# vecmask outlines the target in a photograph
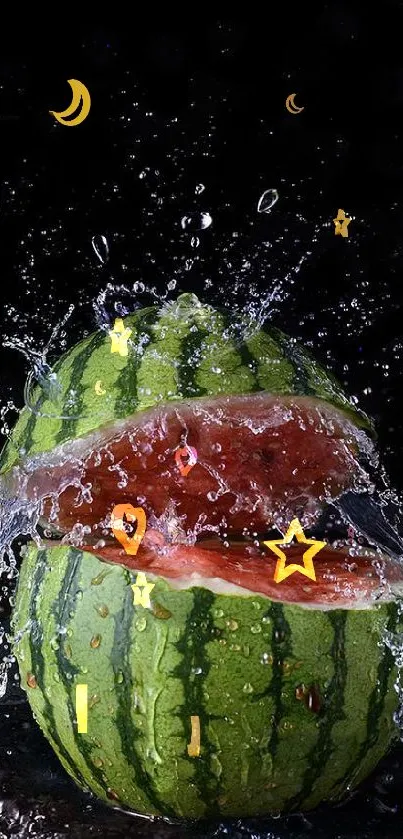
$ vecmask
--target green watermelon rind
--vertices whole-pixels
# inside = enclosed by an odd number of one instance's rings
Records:
[[[392,654],[383,641],[384,631],[394,632],[399,628],[397,603],[377,603],[366,609],[315,609],[272,601],[261,595],[220,594],[199,585],[178,590],[161,577],[152,577],[151,609],[134,605],[132,588],[138,573],[66,546],[40,550],[31,545],[22,564],[13,619],[14,645],[22,682],[37,721],[65,767],[78,784],[108,803],[130,808],[136,812],[172,818],[245,817],[315,808],[322,801],[337,800],[360,783],[375,767],[397,735],[393,718],[398,700],[394,687],[397,673]],[[88,734],[78,734],[75,709],[75,685],[88,683]],[[315,686],[322,703],[317,714],[295,695],[300,685]],[[187,753],[193,715],[200,717],[201,753],[196,759]],[[35,676],[37,687],[27,686],[28,676]]]
[[[0,457],[0,474],[8,471],[16,464],[36,454],[49,451],[69,440],[74,440],[115,421],[147,410],[155,405],[195,398],[259,392],[315,396],[341,409],[356,425],[373,434],[373,427],[368,417],[347,398],[333,376],[324,371],[308,351],[268,324],[238,344],[225,335],[231,321],[229,316],[199,302],[194,294],[181,294],[177,301],[161,307],[148,307],[124,318],[124,325],[132,329],[127,357],[111,352],[111,339],[107,331],[100,330],[85,338],[58,360],[53,367],[62,390],[57,405],[50,400],[39,386],[34,389],[31,399],[34,410],[23,408],[11,436]],[[99,395],[94,390],[98,380],[106,393]]]

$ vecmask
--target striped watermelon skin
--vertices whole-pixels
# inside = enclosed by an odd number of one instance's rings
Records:
[[[100,330],[85,338],[55,363],[54,368],[61,389],[56,403],[51,401],[39,386],[35,388],[32,397],[35,412],[25,406],[0,459],[0,473],[5,473],[14,465],[33,455],[51,450],[61,444],[161,403],[211,396],[251,393],[261,391],[276,394],[311,395],[325,400],[346,412],[357,425],[373,433],[371,422],[345,395],[336,380],[322,369],[306,350],[267,322],[251,336],[238,341],[229,338],[226,332],[231,326],[231,316],[201,303],[195,295],[188,293],[179,296],[177,300],[162,307],[148,307],[124,318],[124,325],[132,330],[127,358],[111,351],[111,339],[107,331]],[[94,390],[98,379],[106,393],[100,396]]]
[[[374,604],[371,609],[321,609],[282,604],[257,595],[219,594],[201,586],[176,590],[160,577],[149,578],[156,585],[151,594],[151,609],[134,605],[132,588],[137,573],[66,546],[40,550],[31,545],[22,563],[13,621],[14,645],[22,682],[37,721],[67,771],[82,788],[89,789],[106,802],[146,814],[183,818],[254,816],[313,808],[324,800],[338,800],[372,771],[395,737],[393,715],[398,699],[393,685],[397,674],[392,655],[382,640],[384,630],[399,630],[396,603]],[[88,683],[88,733],[78,735],[75,710],[75,685]],[[200,717],[201,753],[196,759],[187,754],[193,714]],[[296,696],[302,685],[314,687],[320,701],[313,710]]]

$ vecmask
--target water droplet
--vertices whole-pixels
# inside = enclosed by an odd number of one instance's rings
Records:
[[[90,644],[91,648],[95,649],[99,647],[102,639],[102,637],[100,634],[96,634],[98,635],[93,636],[90,642]]]
[[[219,618],[223,617],[224,613],[224,611],[223,610],[219,608],[215,608],[213,611],[213,616]]]
[[[134,624],[136,629],[140,632],[144,631],[147,625],[147,620],[145,616],[143,616],[136,619],[135,624]]]
[[[304,684],[299,684],[295,690],[295,695],[297,700],[303,700],[305,695],[306,689]]]
[[[56,638],[52,638],[50,642],[50,645],[52,649],[56,651],[59,650],[60,645],[58,639]]]
[[[94,765],[98,768],[100,768],[103,766],[103,762],[101,758],[97,756],[93,760]]]
[[[266,652],[264,653],[263,653],[260,659],[261,663],[265,665],[269,665],[273,663],[273,659],[272,655],[271,655]]]
[[[212,223],[212,219],[211,215],[207,212],[195,212],[181,218],[181,225],[182,229],[192,231],[207,229]]]
[[[280,630],[275,630],[274,636],[276,641],[280,642],[284,640],[285,639],[285,635],[284,631]]]
[[[193,236],[190,243],[192,248],[196,248],[199,246],[200,242],[200,241],[199,237],[195,236]]]
[[[203,671],[201,667],[193,667],[192,666],[191,671],[194,675],[199,675],[203,673]]]
[[[88,701],[88,707],[91,709],[97,704],[100,702],[100,696],[97,694],[95,694],[91,696]]]
[[[244,684],[243,688],[243,692],[247,694],[249,694],[253,693],[253,689],[252,685],[248,682]]]
[[[72,655],[72,649],[70,645],[71,644],[66,643],[64,646],[64,652],[65,656],[69,659],[71,659]]]
[[[176,284],[177,284],[175,279],[173,279],[169,281],[167,285],[168,290],[172,291],[173,290],[176,288]]]
[[[262,623],[265,624],[270,624],[271,620],[272,619],[268,616],[266,615],[262,617]]]
[[[76,593],[76,599],[81,601],[83,598],[83,591],[79,589]]]
[[[241,650],[241,646],[238,644],[231,644],[229,648],[232,651],[239,651]]]
[[[226,624],[230,631],[236,631],[238,628],[239,624],[235,620],[231,619],[226,621]]]
[[[109,257],[109,248],[107,240],[104,235],[98,234],[92,237],[92,245],[96,255],[101,263],[104,264],[106,263]]]
[[[122,671],[118,671],[116,675],[116,681],[118,684],[122,684],[124,681],[124,675]]]
[[[26,678],[27,684],[30,688],[34,688],[33,689],[37,687],[37,682],[35,677],[32,673],[28,673]]]
[[[152,612],[157,619],[164,620],[168,620],[172,616],[172,612],[167,609],[161,604],[154,600],[152,603]]]
[[[91,580],[91,585],[98,585],[102,584],[106,576],[111,573],[110,571],[106,570],[104,570],[97,576]]]
[[[57,671],[53,673],[53,677],[54,681],[59,682],[60,682],[60,676],[58,672]]]
[[[195,194],[198,195],[202,194],[205,188],[205,185],[201,183],[200,183],[196,185],[195,190]]]
[[[318,714],[321,709],[322,703],[318,685],[315,684],[308,687],[302,683],[295,688],[295,695],[297,700],[303,700],[307,709],[316,714]]]
[[[250,630],[253,634],[257,634],[261,632],[261,626],[258,624],[254,624],[256,625],[251,625]]]
[[[275,189],[267,189],[261,196],[258,202],[257,211],[261,213],[265,212],[266,214],[272,208],[277,201],[279,197],[278,191]]]
[[[108,607],[104,604],[101,605],[97,607],[96,606],[96,610],[101,617],[104,618],[108,616],[109,612],[109,611]]]

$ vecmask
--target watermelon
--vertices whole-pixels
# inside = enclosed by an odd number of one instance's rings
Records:
[[[301,346],[268,324],[234,339],[229,316],[201,303],[194,294],[183,294],[173,303],[142,310],[123,319],[131,333],[127,356],[111,351],[111,335],[102,330],[86,338],[56,363],[57,389],[35,388],[0,459],[1,494],[35,506],[47,538],[28,547],[21,569],[13,621],[15,650],[24,689],[44,734],[75,781],[105,801],[143,814],[173,818],[259,815],[311,809],[324,800],[339,800],[372,771],[395,737],[393,717],[397,704],[395,661],[385,639],[400,628],[398,603],[403,584],[401,567],[379,551],[327,544],[315,557],[315,581],[295,572],[279,585],[273,580],[276,558],[263,543],[274,530],[284,532],[296,515],[305,527],[319,523],[324,505],[344,492],[370,485],[362,461],[374,457],[373,425]],[[112,512],[119,503],[144,509],[148,525],[136,555],[128,555],[112,533]],[[88,684],[88,731],[79,734],[75,704],[76,685]],[[186,475],[179,469],[175,453],[187,446],[196,454]],[[132,588],[142,573],[149,583],[149,603],[138,601]],[[190,752],[191,720],[197,718],[200,732],[200,747]],[[287,558],[301,563],[303,544],[286,547]]]

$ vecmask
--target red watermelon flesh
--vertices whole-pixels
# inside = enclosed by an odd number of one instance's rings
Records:
[[[280,583],[275,583],[274,574],[278,557],[266,546],[232,544],[226,548],[216,540],[191,546],[162,544],[160,534],[148,532],[136,556],[126,556],[123,549],[115,545],[102,548],[87,546],[86,549],[109,562],[116,562],[149,575],[162,576],[174,584],[179,582],[181,587],[198,585],[225,590],[220,587],[221,580],[243,588],[247,594],[252,591],[282,602],[293,602],[310,606],[338,608],[368,608],[374,601],[391,599],[391,593],[403,592],[403,572],[399,565],[385,557],[381,558],[369,550],[361,555],[350,556],[347,548],[333,549],[327,545],[318,552],[313,559],[316,581],[296,571]],[[280,546],[286,556],[286,567],[292,563],[304,567],[303,553],[311,546],[293,543],[289,546]]]
[[[284,397],[256,394],[197,400],[156,408],[110,426],[61,448],[60,466],[53,460],[51,468],[39,467],[28,478],[28,494],[43,498],[53,493],[58,495],[58,507],[52,518],[53,525],[66,533],[77,523],[91,528],[92,539],[111,539],[110,516],[115,505],[125,503],[143,507],[150,526],[160,529],[172,542],[185,541],[189,532],[199,539],[214,532],[232,539],[246,534],[252,538],[277,526],[286,527],[296,514],[306,525],[315,521],[324,498],[334,497],[366,478],[357,461],[357,452],[371,453],[371,445],[365,433],[354,426],[350,419],[339,410],[316,398],[297,396]],[[197,450],[197,461],[186,476],[181,475],[174,455],[185,443]],[[44,518],[51,519],[52,504],[48,498],[43,507]]]
[[[107,561],[168,578],[175,584],[205,584],[220,581],[282,601],[317,606],[369,605],[373,599],[390,598],[390,589],[403,585],[403,574],[396,563],[369,550],[352,557],[347,547],[335,549],[328,545],[314,557],[316,582],[297,571],[278,584],[274,579],[277,556],[260,543],[273,526],[285,531],[296,515],[306,527],[318,517],[324,497],[330,498],[366,479],[356,458],[359,453],[371,454],[373,448],[367,437],[339,410],[318,399],[301,396],[284,397],[256,394],[247,396],[201,399],[152,409],[61,447],[47,469],[28,467],[27,490],[30,496],[43,499],[43,516],[65,534],[63,540],[84,548]],[[147,531],[135,556],[128,556],[111,531],[111,513],[117,503],[143,507],[147,517]],[[185,443],[197,450],[197,462],[186,476],[182,476],[174,455]],[[289,561],[303,565],[303,554],[308,546],[294,544],[283,549]]]

